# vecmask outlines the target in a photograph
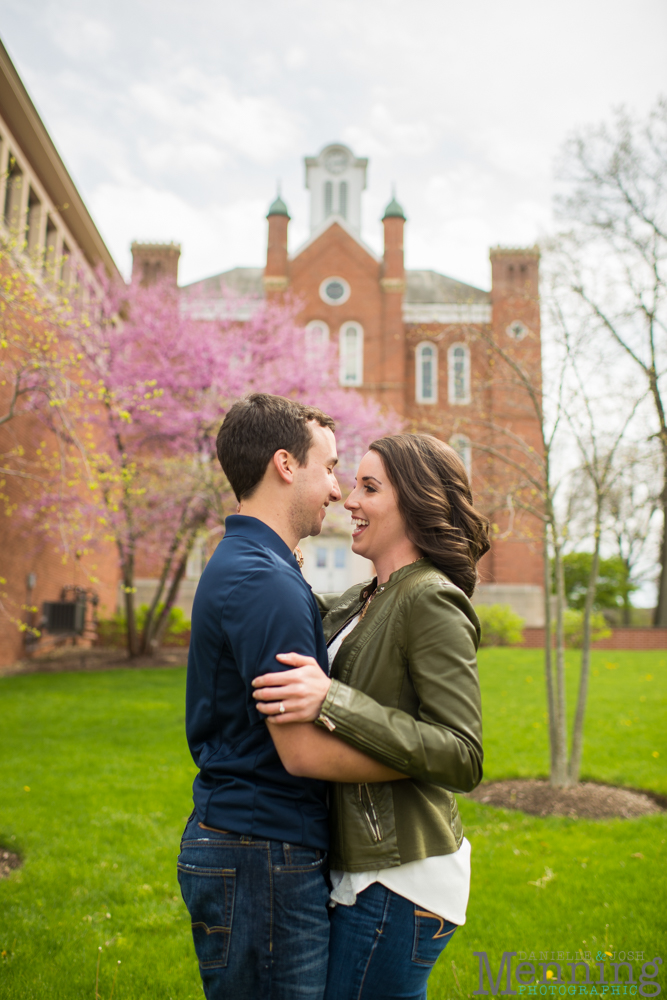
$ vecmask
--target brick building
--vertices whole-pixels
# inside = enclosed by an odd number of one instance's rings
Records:
[[[77,294],[95,296],[99,290],[95,271],[101,263],[109,275],[120,278],[117,268],[103,241],[4,47],[0,42],[0,239],[20,260],[21,267],[30,271],[46,296],[54,285],[67,291],[76,273],[78,280]],[[80,558],[73,552],[65,557],[54,541],[22,529],[16,516],[5,513],[26,500],[28,480],[0,474],[0,491],[5,499],[0,510],[0,616],[0,666],[12,662],[24,653],[24,635],[19,629],[20,623],[38,624],[39,613],[28,610],[47,601],[59,601],[64,587],[89,586],[91,576],[106,614],[115,611],[117,576],[117,555],[111,547],[103,544],[94,556]],[[36,417],[20,409],[16,417],[0,426],[0,460],[20,448],[28,462],[42,440],[48,452],[56,443]],[[11,387],[0,385],[0,413],[5,415]]]
[[[540,453],[539,426],[525,391],[517,388],[509,365],[501,363],[490,347],[491,338],[532,372],[539,392],[541,360],[537,249],[491,249],[492,288],[487,292],[429,270],[405,270],[403,255],[405,213],[393,197],[383,216],[384,252],[381,258],[361,240],[362,194],[366,186],[367,159],[357,158],[348,147],[336,143],[305,159],[306,186],[310,193],[310,237],[291,253],[288,246],[289,210],[279,195],[269,209],[266,267],[234,269],[185,287],[191,305],[207,318],[226,313],[229,291],[242,297],[240,319],[265,297],[279,298],[291,291],[304,303],[300,318],[316,345],[333,339],[338,346],[340,383],[373,396],[402,415],[409,427],[434,433],[455,445],[471,473],[474,490],[495,525],[492,551],[483,560],[477,601],[509,603],[534,627],[543,624],[543,562],[540,524],[513,501],[525,484],[496,456],[516,440]],[[338,589],[368,574],[368,567],[349,553],[349,539],[340,521],[327,534],[304,544],[306,574],[315,589]],[[158,258],[155,245],[132,244],[134,265],[147,281]],[[174,249],[169,257],[173,271]]]

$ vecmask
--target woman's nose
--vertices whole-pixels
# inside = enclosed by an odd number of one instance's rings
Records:
[[[343,507],[347,510],[355,509],[359,507],[359,503],[355,495],[355,489],[349,495],[346,500]]]

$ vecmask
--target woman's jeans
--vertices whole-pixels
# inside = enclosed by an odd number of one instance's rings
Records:
[[[329,965],[325,1000],[427,1000],[426,983],[434,964],[456,930],[456,925],[430,913],[378,883],[374,883],[359,894],[354,906],[337,905],[332,914]]]
[[[323,852],[270,840],[261,840],[201,828],[194,813],[185,826],[178,863],[178,877],[183,897],[191,916],[193,937],[206,999],[216,1000],[321,1000],[325,989],[329,939],[328,892],[325,880],[326,856]]]

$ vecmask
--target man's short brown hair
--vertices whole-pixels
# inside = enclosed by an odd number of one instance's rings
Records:
[[[217,436],[217,456],[238,501],[250,498],[263,478],[268,465],[276,451],[283,449],[292,454],[301,466],[306,465],[308,452],[312,444],[312,434],[307,422],[314,421],[325,427],[335,430],[334,420],[318,409],[281,396],[262,393],[252,393],[234,403],[226,415]]]

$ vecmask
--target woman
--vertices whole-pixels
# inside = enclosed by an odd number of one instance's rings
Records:
[[[482,777],[481,712],[476,664],[479,624],[470,601],[476,581],[476,563],[489,548],[487,520],[475,510],[465,469],[454,449],[428,435],[397,435],[376,440],[360,463],[356,485],[345,504],[353,518],[353,551],[375,563],[377,580],[321,600],[332,676],[326,679],[315,662],[291,653],[279,659],[300,669],[256,679],[258,705],[272,724],[313,720],[409,780],[332,785],[330,806],[332,903],[330,958],[326,1000],[425,998],[427,975],[465,915],[470,881],[470,846],[464,837],[453,791],[470,791]],[[307,776],[319,777],[315,759]]]

